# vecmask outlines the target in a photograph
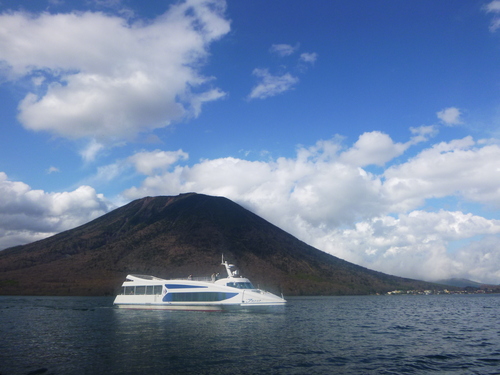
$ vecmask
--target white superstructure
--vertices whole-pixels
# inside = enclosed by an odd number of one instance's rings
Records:
[[[146,275],[128,275],[122,285],[121,292],[115,298],[114,305],[123,308],[150,309],[191,310],[215,311],[248,309],[252,310],[267,309],[272,309],[285,306],[287,300],[268,292],[255,288],[249,280],[240,276],[238,271],[234,266],[223,259],[221,264],[225,266],[227,278],[218,279],[215,274],[210,278],[193,278],[168,280]]]

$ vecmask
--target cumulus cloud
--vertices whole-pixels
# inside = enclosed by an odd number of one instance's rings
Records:
[[[123,201],[151,195],[174,195],[191,191],[228,197],[311,245],[348,261],[390,274],[429,280],[451,277],[463,277],[485,282],[500,283],[500,277],[497,265],[500,257],[500,221],[461,211],[461,202],[484,205],[489,208],[500,208],[500,147],[497,141],[476,141],[471,137],[438,143],[425,148],[404,162],[397,163],[395,158],[408,151],[416,143],[415,136],[426,138],[435,131],[432,126],[414,129],[407,143],[394,142],[388,135],[380,132],[363,133],[351,146],[346,147],[344,138],[337,136],[328,140],[322,140],[311,146],[298,148],[294,157],[252,161],[231,157],[200,161],[192,165],[183,165],[189,155],[182,150],[172,151],[162,150],[142,151],[108,166],[100,167],[97,178],[111,180],[132,169],[145,176],[141,185],[123,191]],[[83,223],[106,212],[111,205],[87,185],[66,193],[48,193],[32,189],[26,184],[9,180],[5,174],[0,174],[0,248],[41,238]],[[457,200],[458,204],[448,210],[434,211],[428,200],[442,198]],[[371,173],[363,167],[376,164],[383,168],[379,174]]]
[[[181,150],[175,151],[166,151],[156,150],[149,152],[139,152],[128,158],[128,161],[132,163],[137,171],[138,172],[145,175],[151,175],[155,172],[167,170],[171,165],[181,160],[186,160],[189,155]]]
[[[210,44],[229,32],[230,24],[224,17],[225,2],[217,0],[190,0],[172,6],[165,14],[149,22],[129,22],[126,18],[95,12],[56,14],[29,14],[24,12],[4,13],[0,15],[0,58],[3,76],[11,80],[33,77],[34,87],[19,104],[19,120],[27,129],[50,132],[59,136],[73,139],[89,137],[100,143],[133,138],[137,133],[163,127],[184,116],[198,116],[203,103],[219,99],[225,95],[221,90],[212,86],[213,78],[202,76],[200,69],[207,58]]]
[[[241,201],[256,202],[263,199],[284,207],[291,207],[289,203],[293,201],[291,212],[309,212],[311,220],[318,223],[351,224],[355,218],[367,219],[382,213],[406,213],[421,207],[427,199],[454,196],[472,202],[493,206],[500,206],[500,147],[495,144],[482,145],[469,137],[463,139],[439,143],[422,151],[414,157],[403,163],[389,166],[379,175],[373,175],[360,167],[372,164],[382,164],[398,156],[407,149],[408,144],[394,143],[389,136],[379,132],[362,134],[356,143],[345,151],[339,138],[318,142],[315,146],[298,148],[295,158],[281,158],[266,162],[227,158],[202,161],[192,166],[178,166],[172,171],[162,174],[151,175],[145,179],[141,187],[127,190],[125,194],[129,199],[146,195],[173,194],[180,191],[195,191],[227,196]]]
[[[392,199],[392,210],[403,211],[416,208],[429,198],[440,198],[448,196],[457,196],[468,201],[487,205],[498,208],[500,204],[500,152],[500,147],[495,144],[480,145],[469,136],[463,139],[439,143],[430,148],[424,150],[415,157],[403,164],[392,166],[384,172],[384,194]]]
[[[298,83],[298,78],[293,76],[289,72],[282,75],[273,75],[269,73],[268,69],[254,69],[253,74],[254,75],[259,78],[259,82],[251,91],[248,97],[250,99],[262,99],[278,95],[291,89],[292,89],[295,84]]]
[[[457,254],[456,262],[464,269],[463,273],[473,280],[480,280],[485,283],[499,284],[500,276],[500,270],[498,266],[500,262],[500,253],[498,250],[500,247],[500,240],[498,235],[489,235],[481,238],[480,240],[474,241],[460,249],[460,250]]]
[[[486,219],[475,215],[449,211],[429,212],[416,210],[406,214],[401,214],[397,217],[389,216],[382,216],[358,223],[351,229],[335,229],[327,233],[318,231],[316,238],[310,238],[313,244],[352,262],[390,274],[427,280],[436,280],[453,277],[462,277],[485,282],[499,283],[498,270],[485,257],[471,256],[474,249],[487,238],[491,244],[500,245],[500,221]],[[456,254],[449,250],[450,245],[471,238],[480,238],[473,241]],[[492,245],[485,252],[498,258],[500,254]],[[482,269],[483,273],[477,272]]]
[[[5,248],[38,240],[85,223],[104,214],[114,207],[101,194],[97,194],[95,190],[88,186],[81,186],[72,192],[52,193],[32,189],[26,184],[22,182],[9,180],[5,173],[0,172],[0,250]]]
[[[251,161],[235,158],[204,160],[191,166],[178,165],[167,171],[148,175],[140,186],[126,190],[123,195],[129,199],[152,195],[175,195],[181,192],[195,191],[200,193],[225,196],[241,204],[304,241],[341,258],[367,267],[392,274],[430,280],[448,277],[466,277],[478,280],[500,283],[498,272],[488,262],[488,257],[498,257],[494,244],[500,244],[500,221],[463,212],[459,209],[435,212],[424,210],[429,199],[454,197],[459,201],[476,203],[491,207],[500,207],[500,147],[494,143],[475,142],[471,137],[432,145],[403,163],[390,165],[378,176],[362,168],[373,163],[382,166],[408,150],[415,142],[412,137],[407,143],[396,143],[388,135],[378,132],[364,133],[351,147],[346,149],[341,137],[320,141],[312,146],[298,148],[295,157],[264,161]],[[466,255],[484,243],[489,243],[484,256],[467,259]],[[426,138],[435,131],[433,127],[420,127],[411,132]]]
[[[251,161],[234,158],[226,158],[211,160],[204,160],[192,166],[178,166],[172,171],[147,177],[141,186],[129,189],[123,193],[129,199],[147,195],[174,194],[181,192],[195,191],[213,195],[222,195],[240,202],[285,229],[297,234],[303,228],[314,226],[329,228],[351,224],[357,220],[369,218],[385,210],[389,201],[381,196],[382,179],[365,171],[358,165],[390,160],[390,155],[396,156],[402,151],[394,152],[401,146],[393,142],[389,137],[378,132],[362,135],[357,143],[344,152],[340,137],[321,141],[310,147],[300,147],[295,158],[280,158],[269,162]],[[377,140],[378,136],[384,140],[378,148],[374,149],[369,140]]]
[[[461,124],[462,124],[462,121],[460,117],[461,116],[461,112],[458,108],[454,107],[451,107],[444,109],[441,111],[437,112],[437,116],[445,125],[450,126]]]
[[[346,163],[362,167],[362,166],[373,165],[383,166],[387,162],[404,153],[411,144],[394,143],[388,135],[377,131],[362,134],[352,148],[342,154],[340,160]]]

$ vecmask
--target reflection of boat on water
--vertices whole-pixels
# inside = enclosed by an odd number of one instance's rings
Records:
[[[238,270],[222,258],[222,263],[225,267],[228,277],[219,279],[215,274],[207,278],[190,277],[185,279],[176,279],[168,280],[146,275],[128,275],[121,288],[121,292],[115,298],[114,305],[123,308],[149,309],[188,310],[217,311],[230,310],[267,310],[285,306],[286,300],[269,292],[255,288],[248,279],[240,276]]]

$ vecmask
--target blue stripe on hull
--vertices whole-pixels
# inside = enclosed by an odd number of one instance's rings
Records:
[[[229,299],[239,294],[240,293],[215,292],[197,292],[175,293],[168,293],[163,297],[162,301],[165,302],[218,302]]]

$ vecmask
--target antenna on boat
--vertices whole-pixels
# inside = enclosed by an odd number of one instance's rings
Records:
[[[227,273],[227,277],[229,278],[231,278],[235,275],[234,272],[230,269],[235,266],[232,264],[230,264],[226,261],[224,261],[224,257],[222,254],[222,265],[225,266]]]

